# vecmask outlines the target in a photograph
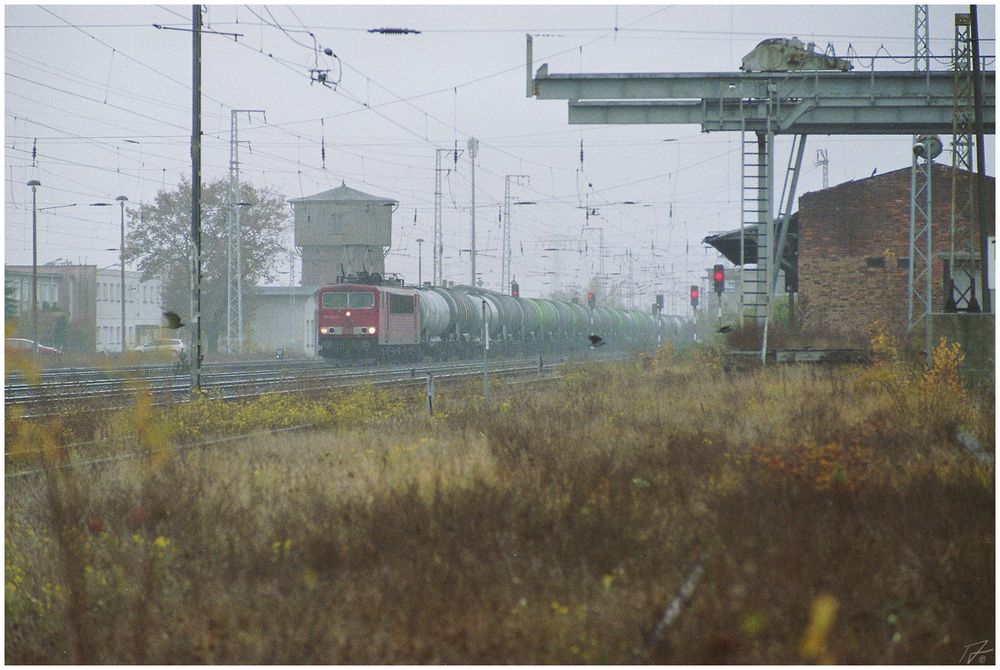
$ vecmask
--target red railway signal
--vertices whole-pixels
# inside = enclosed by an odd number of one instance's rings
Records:
[[[724,292],[725,284],[725,275],[724,266],[721,264],[715,264],[713,270],[714,291],[720,295]]]

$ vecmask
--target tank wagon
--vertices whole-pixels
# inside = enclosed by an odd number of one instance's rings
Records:
[[[567,352],[590,348],[589,334],[598,333],[610,350],[650,349],[663,342],[678,340],[687,321],[679,317],[605,307],[590,308],[581,304],[536,298],[520,298],[468,286],[447,288],[406,286],[396,277],[367,276],[338,278],[338,283],[319,287],[316,294],[317,349],[320,356],[330,359],[373,358],[386,361],[407,360],[428,356],[439,359],[481,356],[484,334],[484,318],[490,351],[494,355],[508,355]]]

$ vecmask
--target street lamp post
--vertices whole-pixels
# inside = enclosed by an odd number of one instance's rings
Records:
[[[32,188],[32,314],[33,352],[36,357],[38,353],[38,326],[37,303],[37,218],[36,195],[36,188],[41,185],[40,181],[32,179],[26,184]]]
[[[418,245],[418,286],[422,286],[422,243],[425,241],[421,238],[417,238],[416,241]]]
[[[125,239],[124,232],[124,207],[128,197],[119,194],[116,198],[120,205],[121,218],[120,219],[120,241],[119,254],[121,293],[121,352],[123,355],[126,351],[126,288],[125,281],[124,248]]]

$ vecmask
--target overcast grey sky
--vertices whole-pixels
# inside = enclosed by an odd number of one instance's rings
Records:
[[[512,187],[513,198],[538,204],[512,208],[512,271],[527,296],[545,295],[557,286],[585,285],[598,268],[598,234],[584,225],[604,230],[605,271],[614,282],[627,274],[626,254],[631,251],[640,307],[658,291],[680,290],[719,258],[699,242],[708,233],[739,227],[740,137],[735,133],[702,133],[698,126],[569,126],[566,103],[525,98],[525,33],[534,35],[534,66],[549,63],[549,72],[731,72],[762,38],[793,36],[860,56],[854,67],[866,68],[877,53],[876,69],[913,70],[913,5],[676,5],[490,6],[208,5],[205,23],[216,32],[203,37],[204,179],[225,178],[228,174],[230,109],[264,108],[267,117],[241,118],[241,176],[255,186],[268,186],[288,198],[314,194],[344,183],[363,192],[399,200],[387,268],[417,282],[417,238],[423,238],[423,279],[431,276],[436,148],[465,148],[469,136],[480,140],[476,171],[478,266],[485,286],[499,290],[504,175],[528,175],[531,183]],[[5,7],[5,262],[31,263],[30,179],[40,179],[39,207],[112,200],[122,193],[131,203],[150,202],[161,188],[171,189],[190,172],[191,37],[190,24],[190,5],[9,5]],[[117,261],[119,210],[79,206],[41,211],[39,218],[39,263],[61,258],[106,266]],[[830,185],[910,166],[910,137],[809,137],[799,194],[821,186],[816,149],[827,150]],[[471,165],[466,152],[443,179],[444,277],[467,283]],[[969,5],[934,5],[930,13],[932,69],[945,69],[953,42],[954,15]],[[979,6],[983,54],[995,54],[995,7]],[[417,35],[369,34],[380,27],[420,29]],[[310,70],[329,70],[330,87],[311,82]],[[776,164],[787,164],[788,141],[778,142]],[[989,136],[988,172],[994,174],[994,137]],[[585,203],[598,212],[586,219]]]

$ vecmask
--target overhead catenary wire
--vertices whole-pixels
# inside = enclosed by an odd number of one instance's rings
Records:
[[[139,60],[120,50],[118,50],[123,57],[131,61],[137,65],[154,73],[180,86],[185,90],[189,90],[190,82],[183,82],[178,80],[162,71]],[[60,16],[44,5],[39,5],[38,8],[46,12],[71,27],[76,29],[93,40],[109,49],[115,50],[115,47],[111,45],[69,21]],[[220,102],[208,96],[203,97],[214,102]]]
[[[322,129],[325,122],[320,123],[320,136],[315,138],[314,129],[303,134],[304,137],[311,137],[320,150],[309,155],[307,161],[290,159],[281,155],[281,151],[273,149],[270,144],[266,144],[258,139],[265,133],[269,133],[271,127],[284,124],[268,124],[259,135],[255,135],[255,147],[254,174],[257,174],[256,170],[273,172],[275,175],[294,174],[307,181],[313,180],[318,183],[323,180],[334,179],[339,182],[335,173],[347,174],[358,173],[369,183],[376,183],[398,185],[410,181],[408,190],[412,192],[420,188],[417,179],[424,179],[433,169],[429,167],[430,161],[421,161],[414,157],[397,157],[395,161],[384,163],[387,167],[392,164],[404,166],[407,173],[405,177],[394,177],[390,175],[388,170],[377,170],[378,176],[374,177],[370,167],[377,157],[370,144],[364,142],[365,137],[361,139],[361,146],[353,148],[353,155],[340,153],[345,147],[338,137],[335,149],[331,148],[331,162],[326,164],[323,152],[326,138],[325,133]],[[509,146],[502,140],[495,140],[485,139],[484,144],[484,150],[492,144],[492,151],[497,151],[497,155],[509,156],[519,161],[528,160],[533,165],[537,165],[546,169],[568,173],[571,168],[567,168],[564,164],[548,165],[541,161],[530,161],[537,156],[531,154],[527,155],[513,146]],[[355,105],[360,101],[369,103],[370,107],[366,108],[360,107],[347,113],[358,113],[362,114],[374,107],[381,107],[383,111],[395,121],[406,123],[395,110],[387,106],[398,104],[401,100],[391,99],[387,101],[373,100],[362,100],[362,96],[357,95],[355,91],[348,91],[353,98],[344,97]],[[441,135],[434,132],[428,133],[426,128],[422,134],[418,132],[407,134],[406,137],[411,138],[411,146],[417,147],[430,145],[435,146],[440,146],[440,142],[435,142],[435,134]],[[486,200],[495,201],[499,199],[495,192],[495,188],[489,187],[490,180],[486,179],[487,175],[493,178],[499,178],[506,171],[502,169],[489,170],[484,158],[483,172],[484,178],[483,184],[490,192]],[[613,200],[614,191],[602,184],[597,185],[592,201],[605,199]],[[360,153],[364,154],[364,167],[360,173],[349,168],[350,161],[346,161],[343,165],[339,165],[341,157],[361,159]],[[600,145],[590,139],[592,130],[588,128],[586,146],[589,165],[592,152]],[[146,174],[140,166],[126,166],[123,162],[121,168],[123,175],[126,171],[137,176]],[[315,44],[310,46],[301,36],[306,32],[297,32],[292,34],[297,40],[311,49],[310,58],[316,53]],[[551,202],[551,197],[539,198],[540,203],[539,208],[543,209],[550,206],[557,207],[562,206]],[[371,83],[372,90],[381,90],[381,84],[378,79],[365,75],[366,81]],[[417,106],[420,114],[424,116],[426,122],[434,124],[438,123],[427,110],[422,110]],[[286,37],[281,37],[281,48],[287,50],[290,44],[296,49],[305,47],[300,45],[296,45],[290,40],[286,41]],[[449,125],[449,132],[457,137],[459,130],[457,114],[454,122]],[[293,10],[286,10],[291,12],[297,23],[306,28],[298,13]],[[328,164],[331,168],[335,175],[325,176],[320,173]],[[110,150],[120,151],[124,161],[127,150],[123,147],[114,147]],[[525,218],[536,216],[525,211],[518,214]],[[295,66],[297,74],[303,75],[304,71],[300,65]],[[544,195],[549,196],[562,190],[554,188]],[[543,222],[547,219],[547,214],[543,213],[536,217]],[[280,14],[276,6],[269,14],[276,16]],[[520,70],[523,64],[519,64],[513,67],[507,71]],[[429,198],[425,197],[423,203],[417,203],[421,207],[425,206]],[[631,187],[627,185],[617,184],[616,187],[624,189]],[[216,27],[224,26],[225,22],[215,22]],[[281,59],[283,55],[274,51],[274,55]],[[151,156],[147,155],[146,160],[158,160]],[[182,135],[177,145],[181,145],[184,139]],[[320,119],[328,119],[333,117],[323,115]],[[163,171],[161,165],[148,170],[159,169]],[[137,156],[139,152],[132,152],[129,156]],[[460,174],[459,181],[464,181],[465,177]],[[408,100],[415,100],[419,98],[410,96]],[[284,59],[289,63],[294,63],[292,59]],[[355,70],[348,69],[347,72],[354,74]],[[559,223],[552,223],[551,226],[558,227]],[[569,132],[583,132],[575,129]],[[617,36],[623,37],[621,30]],[[625,217],[631,217],[631,213],[627,213]],[[332,158],[336,151],[337,159]],[[222,142],[224,138],[215,138]],[[602,181],[607,181],[606,177],[602,177]],[[605,204],[601,206],[608,207],[612,205]],[[417,128],[412,123],[410,128]],[[288,125],[289,130],[295,126]],[[285,26],[289,30],[296,29]],[[165,143],[170,144],[169,138]],[[349,89],[357,87],[348,86]]]

